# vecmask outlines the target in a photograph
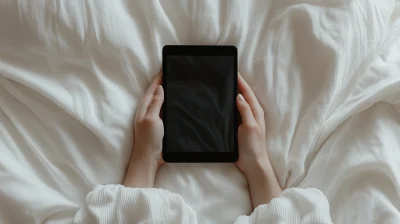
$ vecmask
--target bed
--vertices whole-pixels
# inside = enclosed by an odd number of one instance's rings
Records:
[[[319,0],[189,1],[168,0],[162,1],[101,1],[1,0],[0,7],[0,223],[69,223],[85,200],[85,196],[97,184],[122,183],[130,154],[133,137],[132,123],[137,104],[150,82],[161,69],[161,49],[166,44],[236,45],[238,49],[238,70],[253,88],[265,111],[267,130],[267,149],[281,187],[319,188],[329,200],[332,220],[336,223],[400,223],[400,5],[394,0],[351,0],[323,1]],[[179,194],[197,211],[199,223],[232,223],[238,216],[252,212],[246,180],[233,164],[165,164],[157,173],[156,186]]]

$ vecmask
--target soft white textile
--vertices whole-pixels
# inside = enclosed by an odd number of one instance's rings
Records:
[[[121,184],[130,154],[132,141],[132,121],[137,104],[152,79],[161,70],[161,49],[164,44],[232,44],[238,47],[240,72],[253,88],[266,113],[267,137],[267,149],[282,187],[317,188],[325,194],[330,202],[332,221],[336,223],[400,223],[400,191],[400,7],[394,0],[259,0],[245,1],[183,0],[141,1],[119,0],[108,1],[90,0],[1,0],[0,8],[0,223],[66,223],[86,203],[85,197],[96,184]],[[199,223],[233,223],[239,215],[250,214],[251,206],[246,181],[233,164],[169,164],[162,167],[157,176],[156,185],[179,195],[196,211]]]
[[[76,224],[107,223],[145,223],[198,224],[198,218],[196,212],[188,205],[184,201],[181,196],[169,192],[161,189],[149,188],[145,189],[141,188],[127,188],[120,185],[107,185],[103,186],[97,185],[93,191],[89,193],[86,199],[87,205],[78,211],[73,221]],[[267,205],[259,205],[250,216],[240,216],[235,222],[235,224],[259,224],[270,223],[307,224],[312,223],[317,224],[331,224],[328,202],[322,192],[316,189],[298,189],[294,188],[283,191],[280,197],[274,199]],[[221,212],[225,208],[219,208]]]

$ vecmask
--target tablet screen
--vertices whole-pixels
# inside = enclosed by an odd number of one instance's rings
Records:
[[[165,91],[166,107],[162,108],[167,111],[165,121],[167,124],[165,129],[164,138],[168,139],[165,149],[168,152],[234,152],[234,138],[235,124],[234,120],[235,96],[236,88],[234,84],[236,76],[234,72],[234,56],[218,55],[219,56],[195,55],[170,55],[165,58],[165,65],[167,69]]]

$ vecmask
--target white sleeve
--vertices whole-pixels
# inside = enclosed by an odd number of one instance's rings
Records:
[[[331,224],[329,203],[324,194],[320,191],[316,189],[307,189],[291,188],[283,191],[279,197],[274,199],[268,204],[261,205],[256,208],[250,216],[241,216],[236,220],[235,224],[247,224],[276,223],[303,224],[301,223],[326,224]]]
[[[130,188],[119,185],[97,185],[86,197],[86,205],[77,212],[74,218],[74,224],[113,223],[172,223],[176,224],[183,223],[197,223],[197,216],[194,210],[186,204],[181,196],[162,189],[152,188]]]

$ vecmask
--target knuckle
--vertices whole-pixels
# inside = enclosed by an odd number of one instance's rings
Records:
[[[145,126],[152,125],[155,121],[155,119],[154,118],[149,116],[146,116],[142,119],[141,119],[140,123]]]
[[[251,108],[248,104],[244,104],[242,108],[243,111],[247,112],[251,112]]]
[[[244,124],[244,128],[251,132],[255,132],[258,131],[258,126],[255,124]]]
[[[262,107],[258,105],[259,106],[254,106],[254,110],[253,111],[255,114],[262,115],[264,114],[264,111]]]
[[[155,96],[154,96],[152,101],[153,103],[156,102],[160,101],[164,98],[161,96],[157,96],[159,95]]]

